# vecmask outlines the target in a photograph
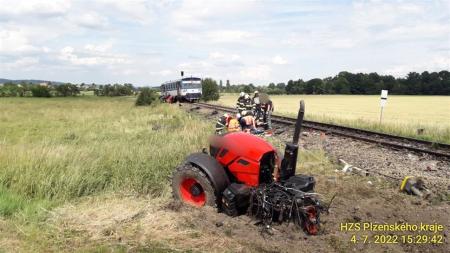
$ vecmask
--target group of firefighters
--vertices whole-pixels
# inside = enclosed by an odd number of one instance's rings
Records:
[[[240,94],[236,104],[237,112],[236,117],[234,117],[230,114],[226,113],[217,120],[216,127],[216,133],[221,134],[227,132],[245,131],[254,134],[261,134],[265,133],[270,136],[271,132],[271,115],[274,108],[272,102],[266,94],[261,94],[256,90],[252,99],[249,94],[242,92]],[[258,129],[262,126],[264,130]]]

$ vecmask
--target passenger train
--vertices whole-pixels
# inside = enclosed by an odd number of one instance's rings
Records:
[[[171,81],[165,83],[160,86],[161,95],[163,99],[168,100],[171,102],[181,101],[185,101],[194,102],[200,100],[202,93],[202,89],[201,78],[193,77],[186,77],[188,78],[183,78],[179,80]]]

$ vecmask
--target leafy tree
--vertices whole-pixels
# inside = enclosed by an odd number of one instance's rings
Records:
[[[57,85],[55,89],[59,97],[60,96],[66,97],[69,96],[75,96],[79,94],[80,94],[80,90],[77,86],[73,84],[68,83],[66,84]]]
[[[125,85],[118,84],[110,85],[112,84],[108,84],[106,85],[99,85],[99,87],[98,88],[94,90],[94,94],[98,96],[128,96],[133,95],[133,93],[135,89],[132,84],[123,84]]]
[[[142,88],[140,88],[139,94],[136,100],[135,105],[137,106],[141,106],[150,105],[156,101],[158,97],[156,92],[153,89],[146,87]]]
[[[251,87],[249,86],[244,86],[242,90],[244,92],[250,94],[252,91]]]
[[[284,90],[286,86],[286,84],[284,83],[278,83],[276,86],[277,89]]]
[[[207,79],[202,80],[202,98],[204,101],[217,100],[219,99],[219,88],[216,81],[210,78],[205,78]]]
[[[31,88],[32,96],[35,97],[51,97],[51,95],[49,87],[46,86],[36,85]]]

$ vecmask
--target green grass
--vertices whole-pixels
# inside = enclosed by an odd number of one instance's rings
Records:
[[[86,241],[87,246],[78,245],[78,240],[89,240],[79,235],[64,235],[58,230],[47,224],[47,218],[52,214],[52,209],[65,203],[72,203],[83,196],[119,193],[166,197],[170,195],[169,177],[176,166],[190,153],[200,151],[202,147],[207,147],[208,137],[214,130],[213,124],[199,120],[194,116],[181,110],[175,105],[162,104],[154,107],[134,107],[134,97],[105,97],[82,96],[62,98],[0,98],[0,247],[7,252],[23,251],[28,252],[54,252],[79,250],[83,252],[119,252],[126,251],[126,247]],[[174,252],[169,248],[151,245],[146,247],[139,248],[138,252]]]
[[[200,150],[207,142],[207,137],[212,131],[212,125],[194,120],[174,106],[160,105],[154,108],[134,106],[134,98],[113,98],[80,97],[76,98],[54,98],[50,99],[10,98],[0,100],[0,184],[15,193],[31,198],[64,200],[105,191],[130,191],[144,194],[157,195],[163,194],[167,189],[168,177],[173,169],[188,153]]]
[[[23,209],[23,206],[24,208],[26,202],[23,197],[17,194],[12,193],[3,187],[1,187],[0,190],[0,215],[3,216],[8,217],[19,210]]]
[[[377,131],[444,143],[450,143],[450,96],[389,96],[387,105],[384,109],[382,125],[379,124],[380,110],[380,100],[379,96],[366,95],[276,95],[271,97],[275,107],[275,114],[291,116],[296,116],[300,99],[305,100],[306,106],[306,119],[322,122],[339,124],[341,125]],[[222,94],[218,103],[230,106],[235,106],[238,94]],[[424,129],[424,134],[418,134],[418,129]]]

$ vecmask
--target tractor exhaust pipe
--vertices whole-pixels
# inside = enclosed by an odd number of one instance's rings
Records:
[[[305,110],[305,105],[303,99],[300,102],[300,107],[298,112],[298,116],[296,121],[292,143],[286,143],[285,153],[283,159],[281,163],[280,174],[280,181],[284,181],[295,175],[296,165],[298,153],[298,143],[300,136]]]
[[[298,144],[299,139],[303,122],[304,115],[305,111],[305,104],[303,100],[300,101],[300,106],[296,122],[295,127],[293,138],[293,144]]]

